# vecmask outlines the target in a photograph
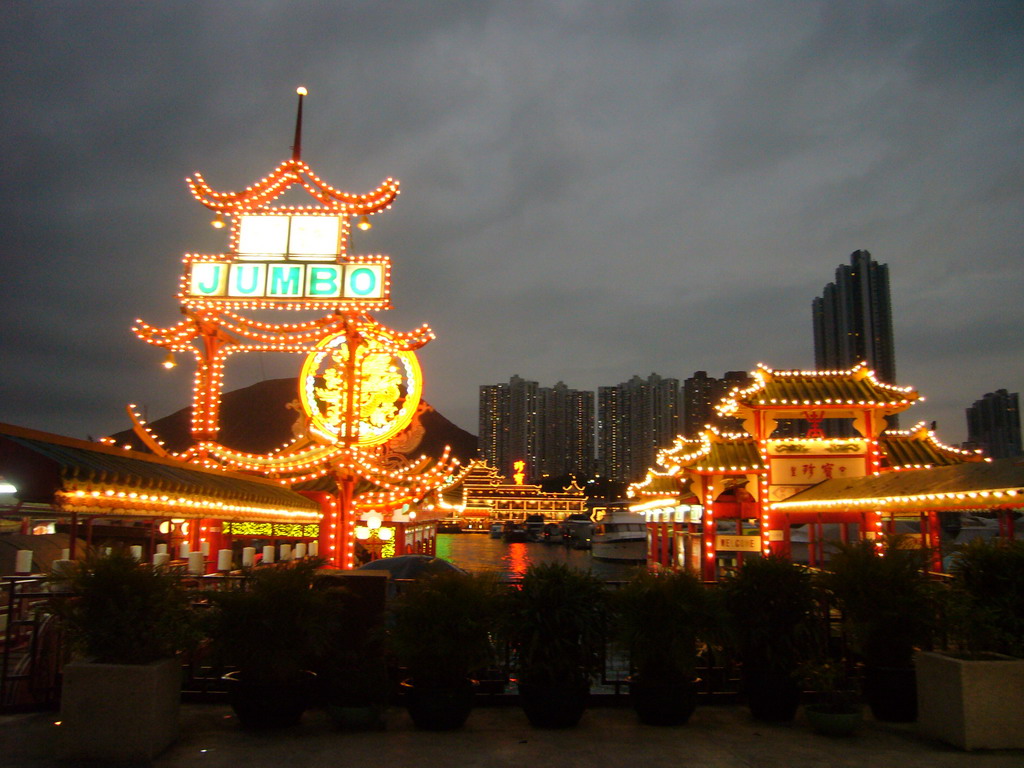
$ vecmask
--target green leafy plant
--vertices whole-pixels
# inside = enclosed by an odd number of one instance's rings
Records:
[[[815,644],[817,597],[810,573],[802,567],[776,555],[748,560],[739,570],[722,581],[721,593],[726,615],[727,636],[738,653],[745,669],[793,676],[801,662],[811,654]]]
[[[814,706],[821,712],[836,714],[854,713],[861,709],[861,699],[855,683],[840,660],[825,658],[819,658],[807,662],[799,668],[799,675],[805,689],[814,692],[815,696]]]
[[[958,548],[951,567],[953,578],[949,586],[947,616],[950,632],[959,651],[969,656],[995,652],[1024,658],[1024,541],[1014,540],[977,538]]]
[[[492,639],[498,605],[498,588],[494,579],[487,575],[474,575],[457,572],[442,572],[411,582],[391,606],[387,646],[400,665],[407,667],[416,685],[446,687],[460,684],[492,663],[494,658]]]
[[[875,543],[869,540],[834,545],[835,550],[827,564],[827,570],[821,574],[821,583],[834,597],[842,611],[853,649],[860,654],[866,664],[877,667],[910,667],[915,649],[930,642],[937,618],[936,587],[926,574],[928,551],[912,546],[907,537],[895,536],[885,540],[884,554],[877,554]]]
[[[314,559],[252,571],[241,588],[209,594],[212,605],[207,626],[216,653],[224,663],[236,666],[246,680],[285,683],[316,667],[330,643],[330,604],[327,592],[313,588],[315,573],[321,562]]]
[[[685,572],[656,573],[644,571],[613,595],[614,623],[616,639],[629,653],[631,665],[636,675],[652,680],[689,682],[694,676],[700,644],[706,641],[717,626],[717,614],[711,593],[695,575]]]
[[[83,558],[49,580],[64,590],[50,600],[50,608],[61,619],[77,652],[88,659],[101,663],[142,664],[174,656],[198,643],[200,634],[189,594],[183,587],[177,573],[166,568],[137,562],[128,551],[119,549],[107,554],[91,551]]]
[[[608,599],[604,584],[590,573],[577,570],[560,563],[545,563],[530,566],[524,575],[520,589],[510,592],[506,612],[506,633],[514,651],[520,683],[577,685],[582,680],[589,681],[600,669],[601,657],[607,633]]]

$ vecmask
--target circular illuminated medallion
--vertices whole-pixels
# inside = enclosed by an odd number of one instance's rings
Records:
[[[349,438],[352,445],[370,446],[386,442],[409,425],[418,407],[422,389],[421,373],[415,354],[411,351],[395,350],[379,339],[365,338],[351,351],[346,334],[342,332],[321,340],[306,360],[300,378],[300,402],[310,421],[310,436],[322,442],[336,443]]]

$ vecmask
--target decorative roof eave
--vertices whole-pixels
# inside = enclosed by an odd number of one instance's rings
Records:
[[[753,410],[773,410],[786,411],[813,408],[831,410],[877,410],[889,413],[895,413],[904,410],[921,398],[912,387],[900,387],[878,381],[864,362],[846,371],[773,370],[760,363],[751,375],[755,383],[744,389],[734,389],[715,406],[716,411],[723,417],[734,416]]]
[[[637,483],[630,484],[627,490],[627,496],[631,498],[641,498],[647,500],[656,499],[674,499],[678,502],[681,497],[692,495],[689,490],[690,478],[682,478],[676,474],[660,473],[649,470],[644,480]]]
[[[1018,487],[978,491],[927,493],[902,496],[870,497],[856,499],[800,500],[795,497],[789,500],[772,504],[772,510],[782,512],[817,511],[826,512],[887,512],[893,514],[926,511],[943,511],[1012,508],[1024,507],[1024,485]]]
[[[1024,506],[1024,461],[1017,458],[992,461],[963,463],[951,466],[890,472],[858,478],[831,479],[811,487],[784,501],[772,503],[771,509],[782,512],[795,511],[848,512],[885,511],[895,514],[935,510],[952,510],[1016,508]]]
[[[208,499],[199,495],[192,497],[165,497],[128,491],[108,489],[102,492],[79,489],[72,491],[60,491],[55,496],[54,507],[62,513],[101,516],[151,518],[156,517],[172,517],[190,519],[208,519],[247,522],[296,523],[319,523],[321,516],[319,510],[288,510],[277,507],[227,503]]]
[[[324,206],[323,210],[345,215],[369,215],[388,208],[399,193],[399,182],[391,178],[384,180],[375,190],[361,195],[345,192],[328,184],[318,177],[304,161],[290,158],[282,163],[264,178],[240,192],[218,192],[208,185],[200,173],[196,172],[186,181],[194,198],[208,208],[222,213],[235,214],[248,210],[265,210],[268,205],[294,185],[298,184],[312,197]]]
[[[51,502],[58,510],[112,516],[206,518],[279,522],[316,522],[320,516],[318,503],[271,481],[231,472],[208,470],[180,461],[8,425],[0,425],[0,455],[4,463],[3,471],[16,477],[27,499]]]
[[[954,465],[965,462],[978,462],[986,460],[980,450],[963,450],[941,443],[923,420],[907,430],[887,430],[880,436],[880,447],[885,458],[884,467],[893,470],[915,469]]]

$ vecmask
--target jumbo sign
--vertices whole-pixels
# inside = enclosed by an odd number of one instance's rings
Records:
[[[361,301],[383,300],[388,296],[389,265],[388,261],[350,264],[306,264],[290,262],[229,262],[206,261],[191,263],[188,275],[188,296],[195,298],[271,299],[309,299],[318,300],[345,299]]]
[[[389,297],[390,263],[386,256],[348,256],[345,247],[348,229],[342,218],[336,215],[308,214],[250,214],[237,217],[232,234],[232,254],[219,256],[193,256],[185,258],[189,265],[185,276],[184,293],[189,299],[264,300],[346,301],[361,304],[384,304]]]

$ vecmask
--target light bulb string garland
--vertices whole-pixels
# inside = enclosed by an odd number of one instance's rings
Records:
[[[214,226],[227,229],[228,252],[218,254],[185,254],[177,296],[184,318],[169,327],[157,327],[139,319],[132,329],[138,338],[171,354],[189,352],[195,361],[191,429],[193,444],[179,452],[168,451],[155,433],[139,418],[132,419],[135,430],[150,450],[209,469],[233,470],[262,475],[288,487],[334,475],[339,487],[328,530],[352,529],[342,509],[392,509],[419,502],[458,475],[459,464],[447,447],[437,461],[424,456],[392,465],[396,455],[384,447],[407,430],[417,411],[423,381],[414,352],[436,337],[426,324],[405,333],[383,326],[369,313],[390,308],[390,258],[349,253],[353,218],[361,230],[371,228],[369,217],[389,209],[400,193],[399,181],[389,177],[364,194],[348,193],[324,181],[300,157],[304,88],[298,88],[299,102],[292,156],[256,182],[238,191],[217,191],[197,171],[185,180],[194,199],[215,213]],[[226,365],[234,355],[251,352],[280,352],[307,356],[297,384],[299,410],[304,416],[298,436],[265,454],[240,451],[220,443],[220,412]],[[318,314],[292,322],[269,322],[249,316],[260,310]],[[340,533],[330,546],[337,565],[350,562],[352,546]],[[280,205],[275,202],[293,187],[310,196],[312,205]]]

